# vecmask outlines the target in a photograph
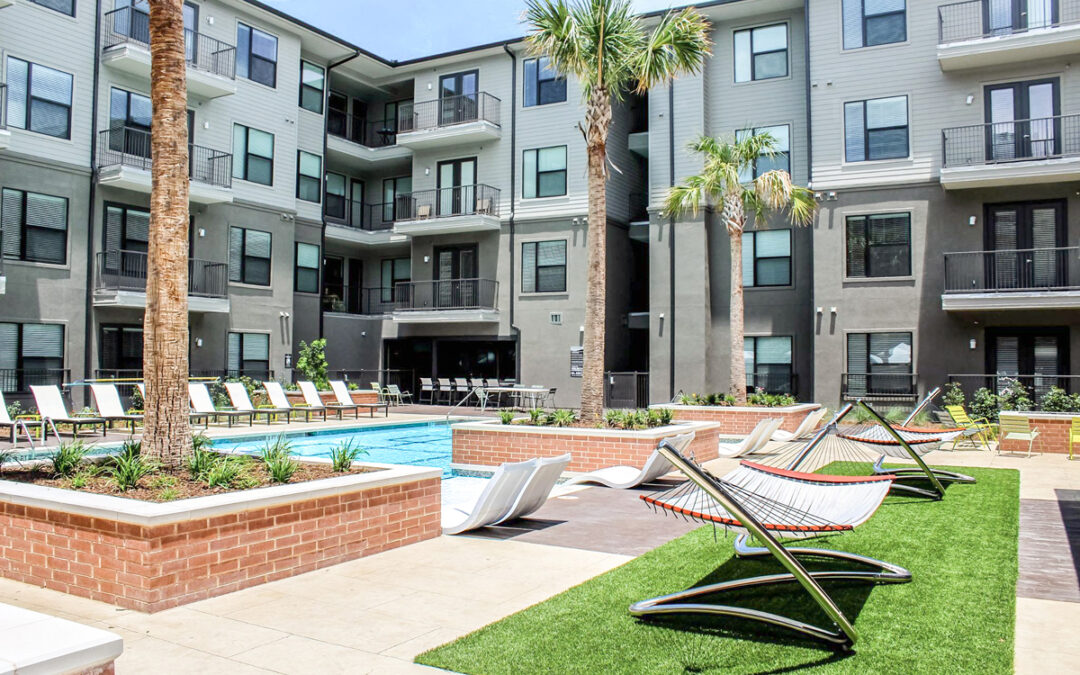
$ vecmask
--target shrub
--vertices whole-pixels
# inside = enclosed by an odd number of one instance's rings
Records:
[[[287,483],[298,468],[298,464],[290,457],[287,454],[274,456],[271,460],[266,462],[266,467],[270,475],[273,482],[282,483]]]
[[[334,472],[346,472],[350,470],[352,464],[359,456],[368,454],[366,450],[359,446],[354,444],[355,439],[351,439],[338,443],[335,447],[331,449],[330,457]]]
[[[998,397],[999,407],[1002,410],[1015,411],[1026,411],[1032,409],[1032,400],[1026,387],[1018,380],[1011,378],[1002,378]]]
[[[514,411],[510,410],[500,410],[498,414],[500,420],[503,425],[508,425],[512,424],[515,417]]]
[[[71,477],[70,482],[70,488],[78,490],[86,487],[92,474],[85,471],[80,471]]]
[[[906,418],[907,414],[905,410],[899,407],[892,406],[888,408],[882,416],[885,420],[891,424],[896,424],[901,422]]]
[[[557,427],[567,427],[572,425],[577,419],[577,415],[572,410],[564,409],[557,409],[548,416],[548,424]]]
[[[76,474],[82,466],[89,450],[81,440],[68,441],[61,444],[51,457],[53,472],[56,476],[68,478]]]
[[[529,423],[532,425],[541,425],[543,420],[544,412],[538,409],[532,409],[528,411],[529,417]]]
[[[201,475],[201,478],[210,488],[217,487],[227,488],[232,486],[239,476],[243,468],[243,464],[238,458],[220,457],[219,455],[205,473]]]
[[[112,480],[121,491],[126,491],[137,486],[138,482],[144,477],[153,472],[154,467],[142,458],[141,454],[127,452],[123,452],[114,458],[107,470]]]
[[[191,440],[193,450],[199,450],[208,449],[213,446],[213,441],[205,433],[200,431],[193,434]]]
[[[329,389],[328,376],[328,365],[325,355],[326,338],[314,339],[309,345],[301,339],[299,352],[295,367],[305,378],[312,381],[321,390]]]
[[[6,405],[9,417],[13,420],[17,418],[22,412],[22,407],[20,401],[14,401]]]
[[[1071,396],[1061,388],[1053,385],[1040,400],[1039,403],[1041,410],[1048,412],[1076,412],[1080,411],[1076,404],[1080,401],[1075,395]]]
[[[674,411],[669,408],[657,408],[659,409],[654,409],[658,417],[658,426],[668,426],[673,420]]]
[[[991,422],[997,421],[998,417],[999,403],[997,394],[996,394],[984,386],[975,391],[969,406],[972,418],[983,418]]]
[[[747,396],[747,403],[754,406],[777,407],[781,407],[795,404],[795,398],[788,394],[772,394],[766,393],[762,388],[757,388],[755,391]]]
[[[943,398],[943,405],[950,406],[961,406],[965,405],[965,395],[959,382],[949,382],[945,387]]]
[[[127,457],[136,457],[141,456],[141,440],[129,439],[123,442],[120,453],[120,456]]]
[[[130,410],[139,411],[145,411],[145,402],[139,389],[135,386],[130,398],[131,403],[130,406]]]
[[[625,421],[625,412],[617,409],[611,409],[606,411],[604,418],[604,420],[607,426],[613,428],[622,428]]]
[[[203,478],[216,462],[219,456],[215,453],[207,449],[200,447],[195,447],[186,459],[188,472],[193,480],[199,480]]]

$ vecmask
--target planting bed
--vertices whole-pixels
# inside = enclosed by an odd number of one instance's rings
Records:
[[[706,421],[720,424],[720,434],[749,434],[758,423],[764,419],[780,417],[783,421],[780,429],[791,432],[796,430],[807,414],[822,407],[815,403],[776,407],[752,406],[716,406],[669,404],[661,404],[650,407],[656,409],[672,409],[675,421]]]

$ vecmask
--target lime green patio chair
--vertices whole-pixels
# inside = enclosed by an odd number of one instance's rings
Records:
[[[980,448],[975,442],[976,438],[981,444],[983,449],[989,450],[989,442],[996,439],[993,427],[986,418],[971,419],[962,405],[946,405],[946,410],[955,425],[964,430],[962,438],[969,443],[975,450]],[[953,443],[953,449],[957,449],[961,441],[958,437]]]
[[[1080,442],[1080,417],[1073,417],[1072,419],[1068,437],[1069,443],[1069,459],[1073,461],[1073,445]]]
[[[1027,441],[1029,446],[1027,456],[1031,456],[1034,441],[1039,435],[1039,431],[1035,428],[1031,427],[1029,418],[1025,416],[1014,416],[1003,412],[999,418],[999,428],[1001,434],[998,447],[998,454],[1001,454],[1001,443],[1007,440]]]

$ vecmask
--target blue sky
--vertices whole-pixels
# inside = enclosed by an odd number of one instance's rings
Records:
[[[525,0],[264,0],[267,4],[386,58],[401,60],[522,36],[526,29],[520,22]],[[681,0],[633,0],[634,7],[640,11],[652,11],[687,3]]]

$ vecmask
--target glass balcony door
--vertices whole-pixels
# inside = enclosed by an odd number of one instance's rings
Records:
[[[1058,258],[1063,254],[1053,249],[1065,246],[1066,236],[1064,216],[1065,204],[1060,201],[989,205],[986,221],[986,237],[987,249],[996,252],[986,258],[987,288],[999,290],[1041,288],[1064,286],[1066,266]]]
[[[983,0],[984,33],[988,35],[1002,35],[1034,28],[1040,28],[1054,25],[1058,19],[1058,0]]]
[[[475,158],[440,162],[438,166],[438,215],[442,216],[470,214],[475,212],[476,197],[475,192],[477,162]]]
[[[477,245],[466,245],[464,246],[442,247],[436,248],[434,252],[436,257],[434,302],[437,308],[474,307],[477,303]]]
[[[1057,78],[1046,80],[986,86],[987,158],[991,161],[1005,161],[1051,157],[1060,154],[1060,122],[1056,117],[1061,113]]]
[[[439,124],[446,125],[475,120],[477,116],[478,102],[478,71],[469,71],[440,77],[440,91]]]

